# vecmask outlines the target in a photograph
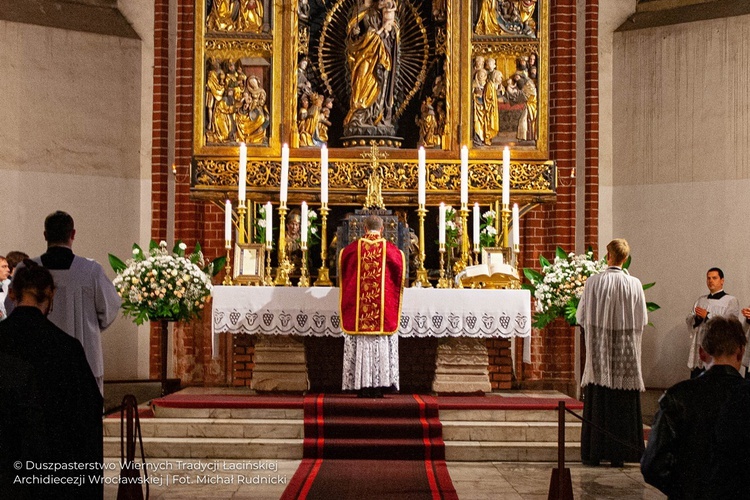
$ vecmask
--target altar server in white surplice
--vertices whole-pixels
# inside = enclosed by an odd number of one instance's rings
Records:
[[[696,301],[691,312],[685,319],[691,336],[689,357],[687,364],[691,371],[691,378],[695,378],[704,371],[704,365],[699,356],[699,347],[701,343],[707,320],[716,316],[740,318],[740,306],[737,298],[724,292],[724,273],[720,268],[714,267],[707,271],[706,283],[710,293],[702,296]],[[743,359],[743,365],[747,366],[747,361]]]
[[[642,332],[648,321],[645,296],[640,280],[629,275],[622,268],[630,253],[629,244],[623,239],[615,239],[607,245],[607,270],[592,276],[586,281],[576,317],[585,334],[586,361],[581,384],[583,388],[584,416],[581,438],[581,458],[585,465],[599,465],[600,460],[609,460],[612,466],[621,466],[625,462],[639,462],[644,446],[640,398],[640,392],[645,390],[641,369],[641,348]],[[625,446],[598,430],[595,425],[607,431],[629,446]]]
[[[48,245],[47,252],[33,260],[41,264],[50,271],[54,279],[56,290],[53,305],[47,318],[69,335],[79,340],[83,347],[89,364],[102,394],[104,373],[101,334],[115,319],[120,308],[121,300],[112,282],[106,275],[102,266],[93,260],[74,255],[72,249],[75,233],[73,217],[64,212],[58,211],[49,215],[45,220],[44,235]]]

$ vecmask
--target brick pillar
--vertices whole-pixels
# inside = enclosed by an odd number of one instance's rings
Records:
[[[599,0],[587,0],[585,16],[585,104],[586,114],[585,149],[585,212],[584,243],[586,247],[598,248],[598,218],[599,196],[599,87],[598,44]]]
[[[177,0],[177,38],[176,57],[174,61],[176,75],[174,89],[169,87],[169,0],[156,0],[155,8],[154,112],[152,194],[152,238],[158,241],[167,238],[168,190],[169,176],[174,176],[175,192],[175,239],[184,241],[191,251],[196,243],[200,243],[207,261],[224,254],[223,229],[223,213],[221,209],[202,201],[191,201],[190,196],[190,166],[192,151],[194,55],[194,0]],[[181,326],[172,340],[175,348],[177,374],[185,384],[226,383],[223,365],[212,358],[210,311],[205,311],[203,318]],[[159,338],[157,329],[152,329],[150,340],[150,373],[152,378],[158,377],[160,372]],[[174,175],[169,162],[169,101],[170,91],[175,95],[175,112]]]
[[[169,0],[154,0],[154,75],[153,85],[152,178],[151,198],[152,204],[152,239],[158,241],[166,239],[167,231],[168,197],[169,149]],[[153,379],[159,379],[161,370],[160,349],[160,329],[158,325],[151,325],[149,352],[149,376]]]
[[[550,85],[549,90],[550,156],[556,163],[559,172],[570,172],[575,165],[576,121],[576,0],[561,0],[551,4],[550,35]],[[575,210],[576,199],[574,184],[560,182],[557,187],[557,200],[555,204],[538,207],[524,217],[522,225],[522,265],[536,269],[540,269],[539,256],[553,257],[558,245],[569,251],[574,250],[576,217]],[[561,386],[567,386],[574,377],[574,331],[569,327],[556,325],[542,330],[534,329],[532,333],[532,353],[531,366],[522,366],[524,382],[543,381],[551,383],[559,382]],[[522,343],[519,342],[517,354],[520,360],[522,352]]]

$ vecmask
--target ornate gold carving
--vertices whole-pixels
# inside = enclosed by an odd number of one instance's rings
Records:
[[[216,39],[210,39],[205,41],[205,48],[206,52],[214,53],[223,51],[227,53],[236,55],[236,53],[249,54],[255,54],[267,56],[270,55],[273,49],[273,40],[238,40]],[[212,54],[220,57],[223,54]]]
[[[530,163],[512,163],[510,184],[513,191],[554,192],[554,162]],[[334,161],[329,164],[329,189],[345,189],[362,192],[362,187],[367,185],[371,175],[373,163],[358,160],[348,161]],[[195,163],[194,179],[197,185],[231,187],[236,186],[239,166],[236,160],[199,159]],[[377,163],[382,175],[382,191],[417,191],[417,162],[390,161]],[[428,191],[458,191],[460,187],[460,163],[431,163],[427,165],[426,187]],[[499,191],[502,187],[501,163],[472,163],[469,180],[471,190],[490,191]],[[280,185],[280,162],[247,161],[248,187],[266,188]],[[308,188],[315,189],[320,187],[320,164],[316,161],[303,162],[290,162],[289,175],[289,186],[291,190]]]
[[[310,34],[308,26],[301,26],[298,31],[298,45],[297,54],[307,54],[309,50]]]

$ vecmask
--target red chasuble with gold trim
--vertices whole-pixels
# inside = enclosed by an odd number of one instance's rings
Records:
[[[391,335],[398,330],[400,318],[405,264],[404,255],[395,245],[389,242],[376,233],[369,233],[358,240],[348,245],[339,255],[340,285],[340,310],[342,330],[349,334],[378,335]]]

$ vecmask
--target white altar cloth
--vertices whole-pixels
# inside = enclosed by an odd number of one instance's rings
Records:
[[[399,332],[400,337],[458,337],[491,338],[529,337],[531,333],[531,311],[530,292],[525,290],[405,288]],[[317,336],[341,336],[339,309],[339,287],[312,287],[308,288],[290,287],[215,286],[212,294],[214,353],[217,353],[218,333]]]

